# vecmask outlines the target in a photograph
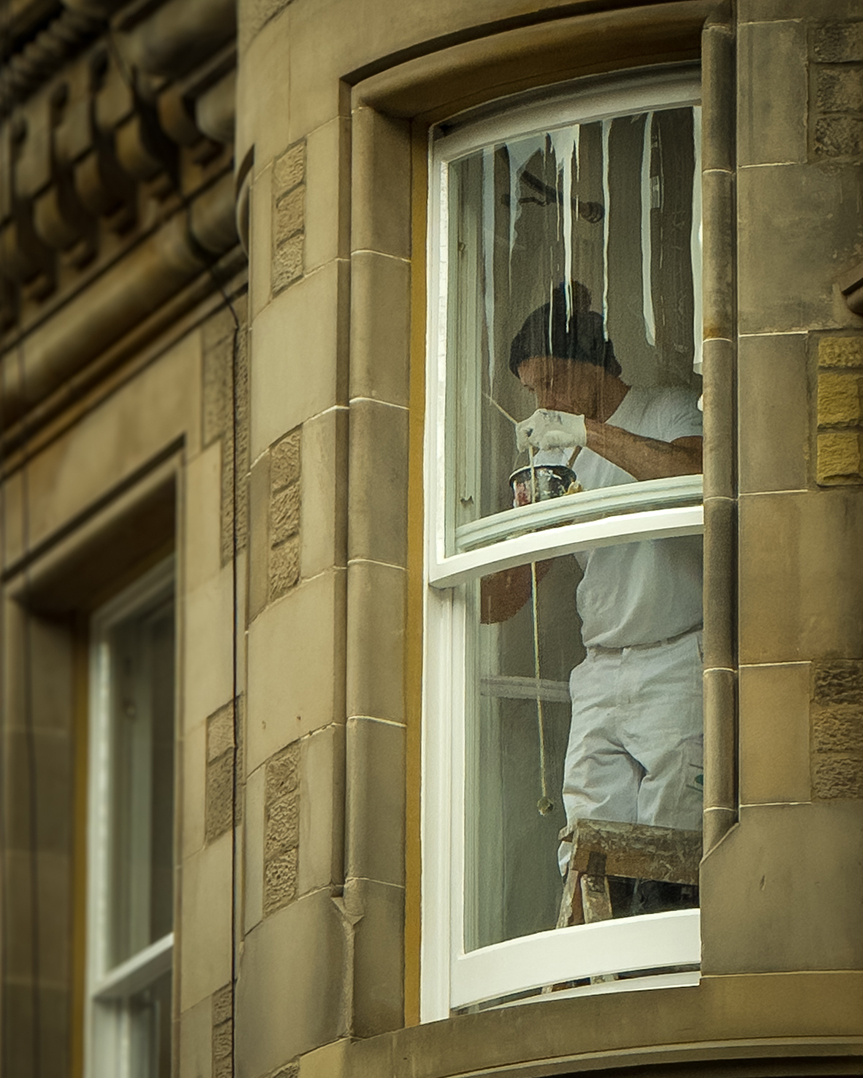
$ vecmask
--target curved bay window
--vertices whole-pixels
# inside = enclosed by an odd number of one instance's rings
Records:
[[[459,1008],[522,996],[616,990],[648,984],[694,983],[699,957],[697,872],[702,808],[701,626],[700,191],[698,80],[690,69],[595,82],[432,132],[430,195],[430,301],[427,439],[426,673],[424,719],[423,1014],[429,1020]]]

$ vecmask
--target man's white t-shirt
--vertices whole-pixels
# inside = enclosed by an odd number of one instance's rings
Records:
[[[686,536],[617,544],[575,554],[584,574],[577,590],[577,606],[582,622],[582,636],[585,646],[623,647],[658,642],[702,625],[702,544],[700,536]],[[683,387],[632,387],[607,423],[638,435],[670,442],[682,437],[702,436],[702,414],[697,407],[697,394]],[[579,482],[586,490],[636,482],[633,476],[587,448],[582,448],[573,465]],[[571,457],[571,450],[537,453],[536,463],[564,463]]]

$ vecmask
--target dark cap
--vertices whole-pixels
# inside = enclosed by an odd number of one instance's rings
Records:
[[[614,354],[612,342],[604,337],[602,316],[589,308],[591,298],[588,289],[579,282],[572,282],[572,301],[568,317],[565,287],[561,285],[555,289],[551,301],[534,310],[526,319],[511,345],[509,365],[512,372],[517,375],[520,364],[533,356],[547,356],[595,365],[603,368],[613,375],[620,375],[621,368]]]

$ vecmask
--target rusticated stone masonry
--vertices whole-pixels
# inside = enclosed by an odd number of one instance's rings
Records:
[[[266,1078],[298,1078],[300,1067],[299,1061],[295,1061],[279,1067],[266,1076]]]
[[[247,301],[244,295],[232,300],[234,313],[225,308],[205,323],[202,332],[203,364],[203,395],[202,439],[205,447],[222,438],[220,551],[222,566],[228,564],[233,556],[235,538],[237,552],[246,548],[248,529],[249,410],[248,354],[246,324]],[[236,479],[234,475],[234,429],[237,433]],[[237,519],[235,536],[233,513],[236,481]],[[236,389],[231,383],[236,369]],[[239,330],[234,319],[234,314],[239,322]]]
[[[295,428],[270,450],[270,495],[268,517],[268,598],[272,600],[282,596],[300,580],[300,560],[301,428]]]
[[[274,295],[302,277],[304,271],[305,179],[306,145],[304,140],[288,148],[284,154],[275,161],[273,169],[273,234],[272,291]]]
[[[207,843],[211,842],[230,829],[234,799],[234,717],[232,704],[228,703],[208,717],[206,740],[207,754],[205,796],[205,836]],[[243,696],[238,696],[237,701],[237,730],[239,735],[236,758],[237,774],[242,777],[243,769],[241,732],[243,727]],[[237,796],[235,816],[239,822],[241,814],[242,796]]]
[[[863,335],[859,336],[825,337],[820,340],[818,352],[817,480],[820,485],[832,486],[863,483]]]
[[[233,1078],[233,1028],[231,985],[226,985],[214,992],[212,998],[212,1078]]]
[[[297,898],[299,857],[299,785],[300,743],[294,742],[268,760],[265,773],[265,818],[263,911],[266,916]]]
[[[814,27],[811,38],[810,91],[810,151],[816,159],[855,159],[863,150],[863,21],[826,24]]]
[[[810,716],[812,797],[816,799],[863,799],[863,660],[835,660],[813,664]]]

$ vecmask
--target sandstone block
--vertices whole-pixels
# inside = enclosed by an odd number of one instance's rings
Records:
[[[304,238],[302,233],[298,233],[279,246],[274,253],[272,285],[274,295],[303,276],[303,258]]]
[[[302,431],[299,427],[292,431],[272,448],[270,466],[271,488],[273,492],[279,491],[300,478],[300,452]]]
[[[827,367],[863,367],[863,335],[851,337],[825,337],[820,340],[818,350],[818,361],[820,366]]]
[[[817,754],[813,759],[812,768],[812,789],[814,797],[820,799],[856,799],[863,798],[863,756]]]
[[[273,1073],[272,1078],[298,1078],[300,1065],[299,1062],[292,1062],[283,1067],[280,1067],[277,1071]]]
[[[231,828],[233,800],[233,754],[227,753],[207,766],[206,791],[205,824],[206,841],[210,842]]]
[[[207,761],[211,762],[233,747],[234,742],[233,729],[233,706],[230,702],[208,717],[207,722]]]
[[[859,155],[863,150],[863,119],[849,116],[822,116],[817,119],[815,125],[814,148],[816,155],[830,157],[850,157]]]
[[[820,112],[858,112],[863,110],[863,69],[846,67],[824,67],[816,69],[815,88],[815,103]]]
[[[297,895],[298,848],[293,848],[265,863],[264,894],[264,914],[268,914],[294,900]]]
[[[783,663],[740,667],[739,675],[740,727],[740,748],[739,765],[741,802],[745,804],[792,802],[804,802],[810,800],[811,708],[811,689],[809,663]],[[705,734],[709,732],[715,746],[713,715],[707,714],[705,718]],[[732,788],[725,803],[733,803],[734,792]],[[705,679],[705,685],[715,671],[710,671]],[[705,705],[709,701],[705,692]]]
[[[765,20],[741,25],[738,30],[737,68],[738,92],[747,119],[739,127],[738,144],[741,164],[758,164],[806,160],[806,108],[808,92],[806,73],[807,45],[805,24],[799,21],[785,20],[773,21]],[[772,90],[780,82],[784,92],[778,97]]]
[[[249,43],[266,24],[290,4],[293,0],[252,0],[241,8],[243,14],[239,28],[239,33],[242,53],[247,48]]]
[[[233,454],[234,438],[230,428],[222,440],[221,520],[220,539],[221,566],[226,566],[232,560],[235,541],[237,553],[245,548],[248,536],[249,502],[249,489],[247,477],[247,466],[244,462],[242,450],[238,451],[236,487],[233,472],[234,461]],[[235,501],[236,499],[236,523],[234,517]]]
[[[305,177],[305,141],[301,141],[291,146],[274,162],[273,182],[277,197],[303,182]]]
[[[837,485],[863,482],[863,442],[857,431],[820,432],[817,439],[817,482],[823,485]]]
[[[276,243],[280,244],[298,231],[303,230],[305,223],[305,187],[299,186],[277,200],[275,209],[274,232]]]
[[[740,488],[745,492],[804,488],[808,482],[808,467],[803,448],[809,442],[810,410],[806,381],[800,374],[806,367],[806,337],[802,334],[772,334],[742,337],[738,344],[738,376],[739,380],[738,413]],[[716,401],[707,395],[716,372],[711,372],[710,385],[705,382],[705,399],[710,405],[705,414],[705,450],[725,454],[732,443],[727,434],[729,427],[719,428],[715,411]],[[716,347],[706,350],[714,359]],[[711,543],[710,534],[706,531],[705,543]]]
[[[214,1060],[213,1065],[213,1078],[233,1078],[233,1065],[231,1057],[227,1056]]]
[[[299,483],[295,483],[273,496],[270,506],[270,539],[271,545],[276,546],[298,532],[300,527],[300,487]]]
[[[843,705],[856,705],[863,708],[863,660],[836,660],[819,664],[814,668],[813,685],[813,701],[820,706]]]
[[[820,426],[857,426],[863,422],[863,375],[820,372],[818,378],[818,422]]]
[[[813,56],[817,61],[830,63],[839,63],[863,60],[863,22],[844,22],[842,23],[830,23],[816,27],[813,37]]]
[[[183,1012],[179,1017],[179,1074],[196,1076],[194,1078],[211,1078],[212,1062],[212,1019],[210,998],[206,998],[191,1008]]]
[[[298,787],[299,779],[300,743],[295,741],[269,759],[266,765],[265,792],[265,800],[267,804],[281,798]]]
[[[235,328],[234,319],[229,309],[222,307],[201,326],[202,346],[205,352],[209,350],[227,338],[232,338]]]
[[[213,1026],[213,1053],[214,1061],[226,1057],[230,1057],[232,1052],[233,1040],[232,1022],[229,1020]]]
[[[179,928],[184,942],[179,954],[180,974],[180,1006],[182,1011],[211,996],[231,979],[231,902],[233,865],[231,835],[226,834],[184,860]]]
[[[812,742],[814,750],[819,753],[832,752],[839,752],[863,755],[863,709],[853,706],[840,706],[833,708],[816,711],[812,718]]]
[[[266,605],[268,598],[268,565],[270,545],[269,537],[270,465],[270,453],[263,453],[252,466],[248,477],[250,536],[249,565],[248,617],[250,624]]]
[[[204,446],[208,445],[223,434],[229,425],[232,412],[232,393],[231,384],[234,344],[232,335],[223,338],[204,350],[203,359],[203,428],[202,435]]]
[[[267,808],[265,830],[265,858],[269,859],[281,851],[297,846],[299,841],[299,791],[294,791]]]
[[[230,984],[227,984],[213,993],[212,1000],[212,1019],[214,1027],[230,1020],[232,1016],[232,997]]]
[[[299,582],[300,570],[300,553],[299,536],[295,535],[271,550],[269,561],[270,576],[269,585],[269,596],[271,600],[275,599],[283,595]]]

